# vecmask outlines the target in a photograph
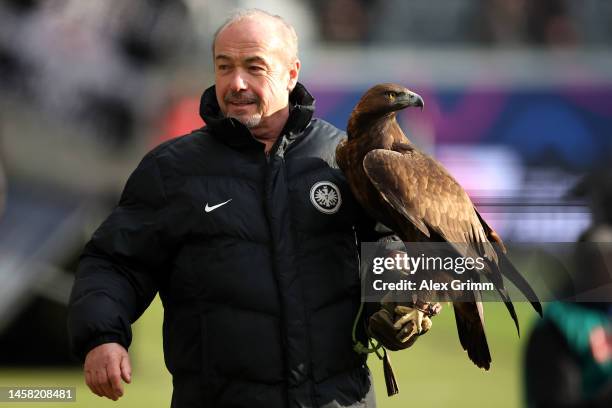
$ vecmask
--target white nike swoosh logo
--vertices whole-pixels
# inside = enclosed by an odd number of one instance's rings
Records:
[[[213,206],[209,206],[208,203],[206,203],[205,210],[206,213],[210,212],[226,204],[232,200],[233,199],[230,199],[224,202]]]

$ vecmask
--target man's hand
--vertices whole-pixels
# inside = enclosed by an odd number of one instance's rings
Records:
[[[101,397],[105,396],[115,401],[123,395],[123,387],[121,379],[127,383],[131,383],[131,366],[128,353],[124,347],[117,343],[105,343],[90,350],[86,357],[84,365],[84,370],[86,382],[92,392]]]
[[[390,302],[383,302],[381,309],[370,317],[369,322],[369,329],[370,335],[380,341],[388,350],[395,351],[405,349],[413,345],[419,336],[425,333],[431,328],[432,324],[430,317],[432,317],[440,312],[441,308],[439,303],[432,304],[424,303],[409,306]],[[414,327],[418,323],[421,327]],[[421,318],[416,315],[420,312]]]

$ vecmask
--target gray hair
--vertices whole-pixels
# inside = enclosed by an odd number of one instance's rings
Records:
[[[288,47],[287,51],[290,58],[297,59],[298,55],[298,39],[296,31],[292,25],[279,15],[275,15],[263,10],[255,8],[249,9],[241,9],[233,12],[215,32],[212,41],[212,53],[214,57],[214,49],[217,38],[220,32],[231,25],[247,18],[266,17],[276,20],[284,30],[286,33],[285,39],[287,43]]]

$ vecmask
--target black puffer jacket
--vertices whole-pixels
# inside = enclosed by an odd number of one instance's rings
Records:
[[[213,87],[204,93],[200,112],[209,126],[164,144],[148,154],[129,178],[119,204],[92,237],[82,256],[70,301],[69,328],[75,353],[82,358],[94,346],[107,342],[117,342],[128,348],[131,340],[130,324],[140,316],[159,290],[164,307],[164,349],[166,364],[173,376],[173,407],[312,407],[375,406],[371,380],[364,357],[352,351],[351,330],[360,302],[357,236],[370,231],[333,156],[344,133],[322,120],[312,119],[313,99],[299,83],[291,95],[292,108],[287,125],[267,159],[261,144],[237,120],[220,118]]]

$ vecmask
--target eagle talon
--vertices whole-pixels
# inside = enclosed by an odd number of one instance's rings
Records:
[[[427,313],[429,317],[432,317],[437,315],[441,312],[442,308],[441,304],[439,303],[435,303],[433,304],[429,304],[428,307]]]

